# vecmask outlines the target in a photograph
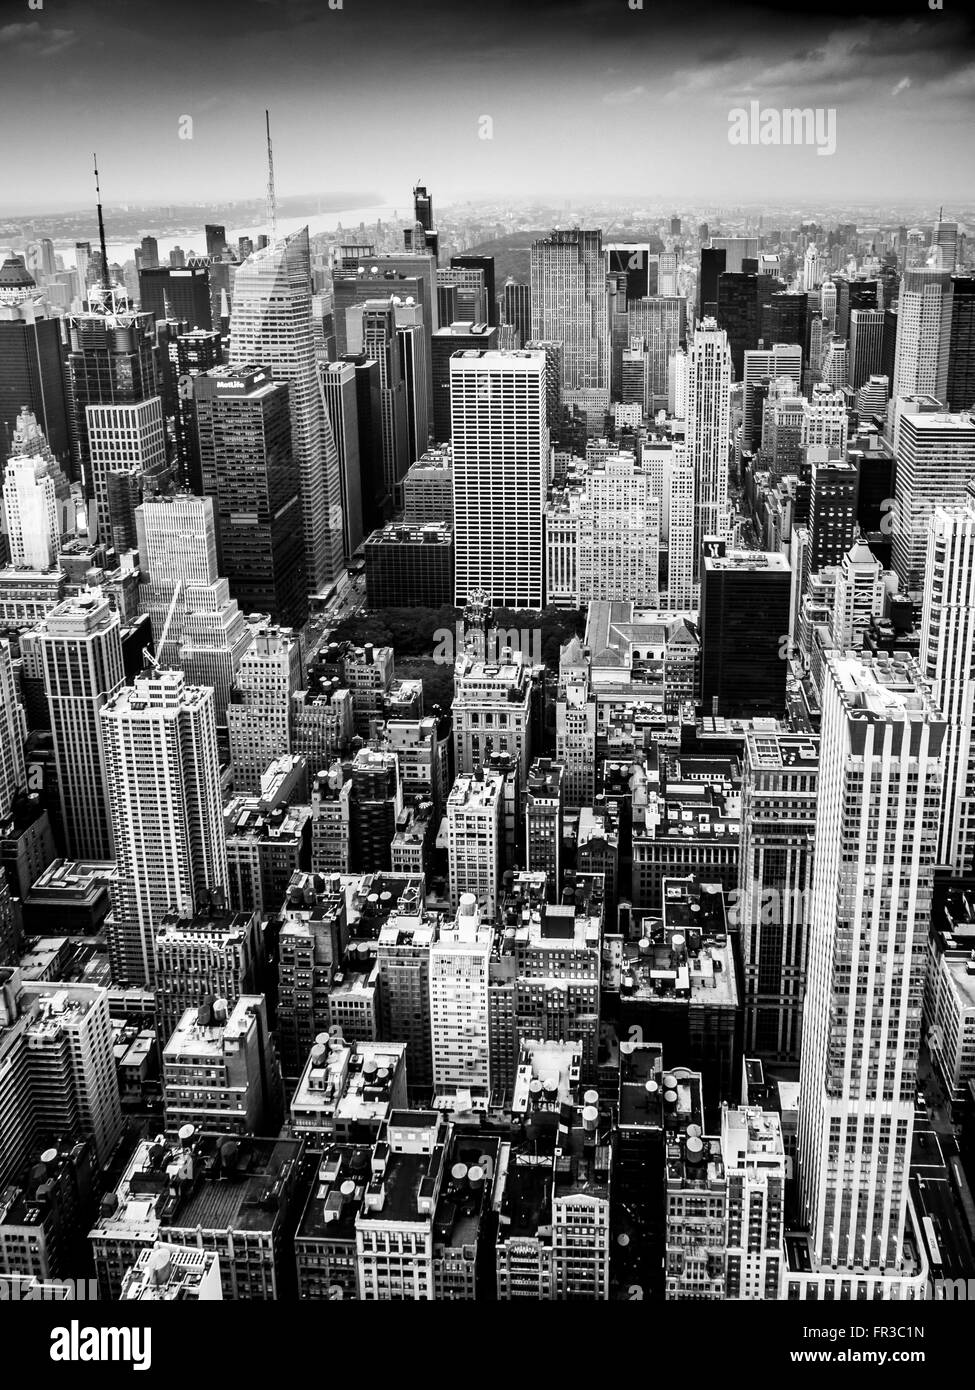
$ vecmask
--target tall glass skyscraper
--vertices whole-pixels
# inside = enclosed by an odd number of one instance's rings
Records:
[[[343,562],[343,534],[339,459],[325,405],[317,366],[312,317],[311,270],[308,227],[254,252],[236,273],[231,321],[230,362],[237,368],[258,362],[270,368],[273,378],[289,383],[293,450],[298,465],[307,580],[313,591],[326,591],[341,573]]]
[[[567,391],[608,390],[610,383],[609,319],[605,261],[600,230],[555,230],[547,237],[534,242],[531,249],[531,291],[532,338],[562,341],[563,389]]]
[[[730,437],[730,402],[732,362],[727,333],[712,319],[706,318],[694,332],[687,357],[687,419],[686,438],[687,456],[694,475],[694,514],[693,569],[696,587],[700,583],[702,539],[706,536],[727,536],[729,530],[728,478]]]

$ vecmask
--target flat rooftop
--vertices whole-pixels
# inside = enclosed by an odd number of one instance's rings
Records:
[[[745,744],[747,761],[750,766],[764,770],[780,769],[785,770],[818,769],[820,736],[813,734],[767,734],[750,731],[745,734]]]
[[[164,1228],[189,1231],[271,1230],[279,1215],[279,1186],[301,1151],[301,1141],[244,1137],[228,1141],[222,1136],[205,1135],[201,1141],[201,1151],[213,1165],[208,1176],[205,1165],[203,1178],[185,1199],[177,1201],[163,1222]],[[221,1150],[226,1150],[220,1169]]]

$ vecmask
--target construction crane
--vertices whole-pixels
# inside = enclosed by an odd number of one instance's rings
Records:
[[[164,623],[161,635],[157,645],[157,649],[160,656],[164,651],[168,632],[182,588],[183,580],[179,579],[176,583]],[[156,655],[150,652],[149,648],[144,648],[142,653],[145,664],[152,667],[155,672],[162,669]]]

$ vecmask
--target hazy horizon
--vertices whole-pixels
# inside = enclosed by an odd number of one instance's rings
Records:
[[[427,183],[439,207],[469,201],[633,199],[734,204],[906,201],[961,206],[975,202],[970,132],[975,114],[975,69],[971,23],[961,15],[897,4],[802,14],[770,3],[696,6],[691,24],[685,7],[667,0],[633,11],[626,0],[538,0],[525,10],[512,1],[443,0],[436,5],[350,0],[334,11],[322,0],[243,0],[229,8],[173,0],[163,11],[116,0],[91,0],[64,13],[51,6],[0,25],[8,148],[18,151],[17,172],[3,213],[80,210],[93,202],[91,155],[97,149],[105,204],[258,199],[265,186],[264,107],[271,109],[277,191],[281,197],[359,189],[405,207],[414,181]],[[823,158],[813,146],[731,145],[728,112],[754,100],[765,107],[836,110],[836,152]]]

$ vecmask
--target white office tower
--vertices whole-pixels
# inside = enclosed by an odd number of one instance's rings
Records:
[[[291,725],[291,696],[302,686],[301,643],[293,630],[279,628],[259,619],[251,624],[253,640],[242,658],[227,709],[227,719],[234,792],[260,795],[263,776],[270,762],[290,751]]]
[[[925,678],[931,683],[932,696],[944,713],[947,723],[943,814],[941,818],[938,861],[956,875],[972,873],[975,853],[975,671],[971,657],[975,649],[975,482],[969,482],[965,506],[958,509],[937,508],[929,523],[921,633],[920,662]]]
[[[823,279],[823,262],[822,257],[814,243],[806,248],[803,265],[803,291],[810,292],[819,288]]]
[[[926,953],[942,801],[946,726],[911,658],[854,657],[827,653],[824,663],[820,771],[810,915],[810,951],[800,1072],[799,1151],[802,1214],[809,1228],[812,1269],[796,1281],[806,1288],[796,1296],[823,1297],[826,1286],[848,1298],[921,1297],[927,1262],[913,1263],[904,1244],[909,1210],[908,1189]]]
[[[695,475],[685,440],[674,440],[672,451],[669,484],[668,515],[668,572],[667,607],[672,610],[685,612],[697,608],[699,587],[694,580],[695,550]]]
[[[744,448],[748,448],[753,435],[760,438],[761,426],[761,403],[756,400],[755,392],[765,378],[773,380],[786,376],[794,381],[798,391],[802,378],[802,347],[797,344],[775,343],[771,349],[745,350],[743,362],[742,434]]]
[[[830,333],[835,332],[837,315],[837,291],[835,283],[830,279],[825,279],[820,288],[820,309],[825,327]]]
[[[826,346],[821,367],[822,381],[835,391],[850,385],[850,369],[849,348],[847,340],[830,335]]]
[[[460,896],[455,922],[441,927],[439,938],[431,944],[429,959],[431,1037],[435,1096],[439,1104],[455,1100],[458,1109],[484,1108],[491,1095],[488,986],[493,929],[488,920],[482,923],[474,895],[466,892]]]
[[[887,590],[887,585],[883,568],[864,540],[858,539],[844,556],[836,575],[832,624],[833,644],[840,649],[862,649],[872,620],[883,617]]]
[[[634,600],[637,604],[657,605],[658,585],[661,501],[654,491],[654,480],[630,453],[619,453],[594,466],[587,475],[580,501],[578,541],[578,590],[580,606],[594,600]]]
[[[576,229],[556,231],[532,244],[530,293],[532,338],[562,342],[562,386],[565,391],[608,391],[610,384],[610,334],[606,272],[601,231]]]
[[[289,383],[293,452],[299,467],[299,481],[308,583],[314,591],[326,591],[342,572],[343,540],[340,466],[316,363],[308,227],[256,251],[236,271],[231,322],[230,366],[243,367],[255,362],[268,366],[275,380]]]
[[[884,311],[879,309],[851,309],[850,314],[849,345],[850,378],[849,383],[855,390],[859,390],[871,376],[880,374],[883,363]]]
[[[502,853],[504,794],[504,774],[477,766],[471,774],[459,774],[447,798],[447,834],[449,887],[452,906],[457,907],[465,895],[471,895],[486,918],[492,921],[495,915]]]
[[[32,412],[26,409],[18,415],[5,470],[1,470],[3,479],[2,495],[11,564],[15,567],[43,571],[55,568],[62,534],[76,531],[76,525],[69,484]]]
[[[803,401],[801,443],[807,449],[814,446],[837,451],[842,456],[846,448],[848,436],[848,417],[843,392],[832,389],[825,381],[814,385],[810,398]]]
[[[120,690],[101,710],[118,867],[113,926],[109,931],[113,979],[153,984],[155,972],[154,932],[170,909],[192,916],[203,890],[227,887],[228,877],[212,689],[188,686],[181,671],[146,670],[132,687]]]
[[[18,568],[40,571],[52,569],[56,564],[60,538],[58,501],[53,480],[49,475],[46,462],[40,457],[10,458],[5,469],[2,495],[10,554],[10,563]]]
[[[253,631],[229,593],[229,581],[218,576],[217,548],[212,499],[187,493],[160,497],[143,503],[135,512],[140,560],[145,581],[140,587],[140,608],[150,616],[158,666],[182,670],[189,684],[209,685],[214,689],[215,718],[224,725],[232,684],[241,660],[252,639]]]
[[[712,237],[710,241],[711,248],[724,250],[726,254],[724,270],[728,273],[742,273],[744,259],[757,259],[759,255],[759,238],[733,237]]]
[[[99,539],[119,550],[130,548],[134,538],[131,534],[132,501],[140,494],[150,494],[164,481],[167,471],[165,427],[161,397],[154,395],[147,399],[133,403],[87,405],[85,409],[91,476],[97,512]],[[128,488],[128,499],[122,491],[116,501],[116,491],[124,486]]]
[[[184,584],[205,584],[213,582],[218,576],[217,548],[212,499],[187,493],[147,500],[136,509],[136,526],[141,570],[153,584],[173,586],[179,581]]]
[[[899,292],[894,373],[892,397],[923,395],[932,395],[943,402],[947,399],[949,345],[952,310],[952,286],[950,272],[929,265],[905,270]]]
[[[561,649],[556,704],[556,759],[565,769],[563,786],[565,807],[572,808],[591,806],[595,793],[597,706],[592,686],[590,662],[585,655],[578,638],[574,637]]]
[[[975,474],[975,418],[969,412],[943,413],[918,401],[916,410],[906,410],[898,416],[894,447],[897,461],[895,479],[895,506],[892,519],[892,563],[903,591],[920,599],[924,583],[924,568],[927,545],[927,521],[935,507],[960,507],[965,505],[967,483]]]
[[[24,711],[17,698],[16,686],[9,642],[0,639],[0,821],[8,816],[15,794],[26,786],[26,771],[24,753],[24,745],[27,729]]]
[[[705,318],[695,331],[688,355],[686,439],[687,457],[694,475],[694,511],[693,566],[695,594],[699,591],[702,540],[704,536],[730,536],[728,489],[732,360],[726,332],[711,318]],[[671,531],[674,524],[673,507],[671,513]]]
[[[679,347],[668,361],[668,394],[667,409],[668,413],[678,419],[686,419],[687,385],[687,355],[685,347]]]
[[[6,1260],[12,1258],[14,1271],[32,1267],[40,1254],[38,1236],[50,1231],[43,1202],[24,1199],[19,1206],[34,1207],[34,1219],[15,1216],[8,1183],[19,1179],[21,1167],[38,1141],[61,1135],[91,1140],[97,1165],[108,1164],[123,1127],[107,989],[87,984],[24,980],[19,967],[0,968],[0,1165],[0,1183],[5,1191],[4,1216],[4,1272],[11,1270]],[[28,1228],[18,1242],[16,1225],[23,1223]]]
[[[472,592],[484,592],[492,604],[514,608],[542,608],[543,572],[542,518],[548,477],[549,433],[546,423],[546,357],[544,351],[467,350],[450,357],[455,558],[455,602],[461,607]]]
[[[727,1299],[775,1301],[781,1298],[786,1259],[784,1235],[786,1174],[787,1164],[779,1114],[753,1106],[733,1110],[724,1105],[721,1116],[721,1151],[728,1185],[729,1205],[725,1295]]]
[[[923,265],[926,253],[924,234],[919,228],[910,228],[907,233],[904,262],[904,268],[911,268]]]
[[[861,420],[865,420],[875,415],[885,417],[889,399],[889,380],[886,375],[870,375],[857,391],[856,398],[856,410]]]
[[[69,858],[105,860],[115,856],[109,797],[109,777],[103,745],[103,729],[99,717],[102,707],[123,685],[124,678],[119,617],[100,590],[93,589],[59,603],[47,617],[38,633],[54,746],[66,849]]]
[[[954,272],[957,266],[958,252],[958,223],[939,220],[934,224],[932,238],[932,255],[941,269],[948,272]]]

